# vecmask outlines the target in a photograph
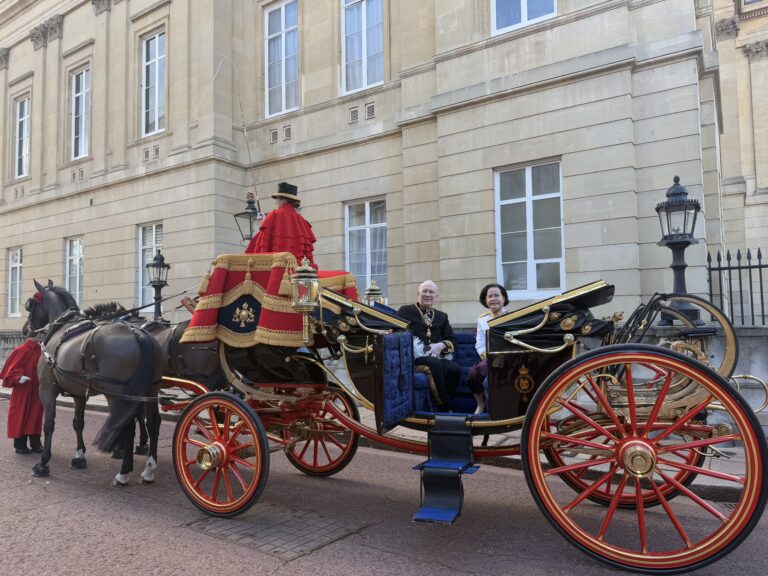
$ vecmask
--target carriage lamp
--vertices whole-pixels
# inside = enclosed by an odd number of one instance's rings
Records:
[[[171,266],[165,262],[164,258],[159,248],[156,254],[152,261],[146,264],[149,280],[149,284],[154,290],[154,319],[159,321],[162,317],[161,306],[162,297],[161,294],[163,287],[168,286],[167,279],[168,272]]]
[[[385,298],[383,292],[374,279],[372,279],[371,283],[364,293],[364,300],[368,305],[373,306],[377,303],[381,304],[385,304]]]
[[[258,222],[264,219],[264,215],[256,204],[255,196],[253,191],[249,190],[246,195],[246,206],[245,210],[234,215],[235,220],[242,238],[245,241],[250,241],[257,230],[259,225]]]
[[[309,315],[318,309],[320,297],[320,284],[316,270],[310,264],[305,255],[300,266],[296,268],[291,276],[292,307],[295,311],[303,314],[303,342],[309,345]]]
[[[671,249],[673,258],[671,266],[674,278],[673,291],[677,293],[687,293],[685,274],[686,264],[684,254],[687,247],[699,241],[693,235],[700,206],[698,200],[688,198],[688,190],[681,185],[679,176],[675,176],[673,186],[668,189],[666,193],[667,200],[657,204],[655,209],[658,214],[663,238],[657,244]],[[673,302],[674,308],[689,318],[697,325],[703,324],[699,317],[699,310],[688,302]],[[669,327],[672,323],[672,316],[662,313],[659,325]]]

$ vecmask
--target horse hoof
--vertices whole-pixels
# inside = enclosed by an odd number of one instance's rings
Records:
[[[155,483],[154,482],[154,478],[150,479],[147,479],[142,476],[141,480],[141,484],[146,485]]]
[[[148,446],[145,444],[137,444],[135,447],[134,453],[138,455],[144,455],[148,454]]]
[[[81,469],[86,468],[87,464],[87,462],[85,458],[73,458],[71,461],[71,467],[75,469]]]
[[[127,486],[128,484],[127,482],[125,483],[118,481],[117,478],[114,478],[112,482],[112,486],[120,488],[123,488]]]
[[[33,476],[38,477],[45,477],[49,476],[50,470],[49,466],[38,463],[33,468]]]

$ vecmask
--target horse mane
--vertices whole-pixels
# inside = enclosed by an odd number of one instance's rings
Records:
[[[97,304],[92,307],[87,308],[83,311],[83,315],[87,318],[92,319],[98,319],[118,314],[126,310],[122,305],[116,302],[110,302],[108,303]]]
[[[47,289],[54,293],[59,299],[63,301],[67,308],[79,310],[80,309],[76,301],[72,295],[64,288],[59,286],[51,286]]]

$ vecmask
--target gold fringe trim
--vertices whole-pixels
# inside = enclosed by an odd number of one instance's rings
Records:
[[[217,268],[224,269],[230,271],[244,272],[255,271],[259,272],[268,271],[276,267],[280,267],[289,269],[298,267],[295,257],[290,252],[281,252],[272,254],[226,254],[218,256],[213,265]]]
[[[258,327],[251,343],[252,344],[260,343],[279,346],[294,347],[312,346],[313,342],[312,336],[310,333],[310,342],[305,344],[303,340],[303,335],[301,331],[297,332],[289,331],[280,331],[271,329],[267,329],[263,327]]]
[[[263,299],[262,306],[263,309],[277,312],[291,313],[298,314],[293,308],[291,304],[291,299],[284,298],[267,294],[265,294]]]
[[[342,275],[321,279],[321,287],[338,291],[357,286],[355,277],[351,273],[346,273]]]

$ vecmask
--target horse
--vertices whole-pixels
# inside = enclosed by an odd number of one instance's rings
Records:
[[[44,446],[40,461],[33,469],[33,475],[40,477],[48,476],[55,419],[56,399],[61,391],[71,395],[75,404],[74,428],[77,436],[77,450],[71,466],[83,469],[86,465],[83,436],[85,403],[90,394],[105,394],[110,414],[95,438],[95,444],[101,451],[112,451],[119,443],[125,449],[120,472],[113,478],[113,486],[126,486],[133,467],[133,421],[144,402],[154,403],[156,409],[148,411],[148,428],[151,444],[157,445],[160,421],[155,400],[161,383],[163,359],[162,351],[156,339],[140,328],[125,321],[97,322],[83,317],[75,300],[64,288],[56,286],[49,280],[46,287],[34,280],[37,294],[27,301],[28,329],[45,333],[38,370],[40,396],[44,409]],[[151,483],[157,464],[156,451],[148,457],[142,480]]]

